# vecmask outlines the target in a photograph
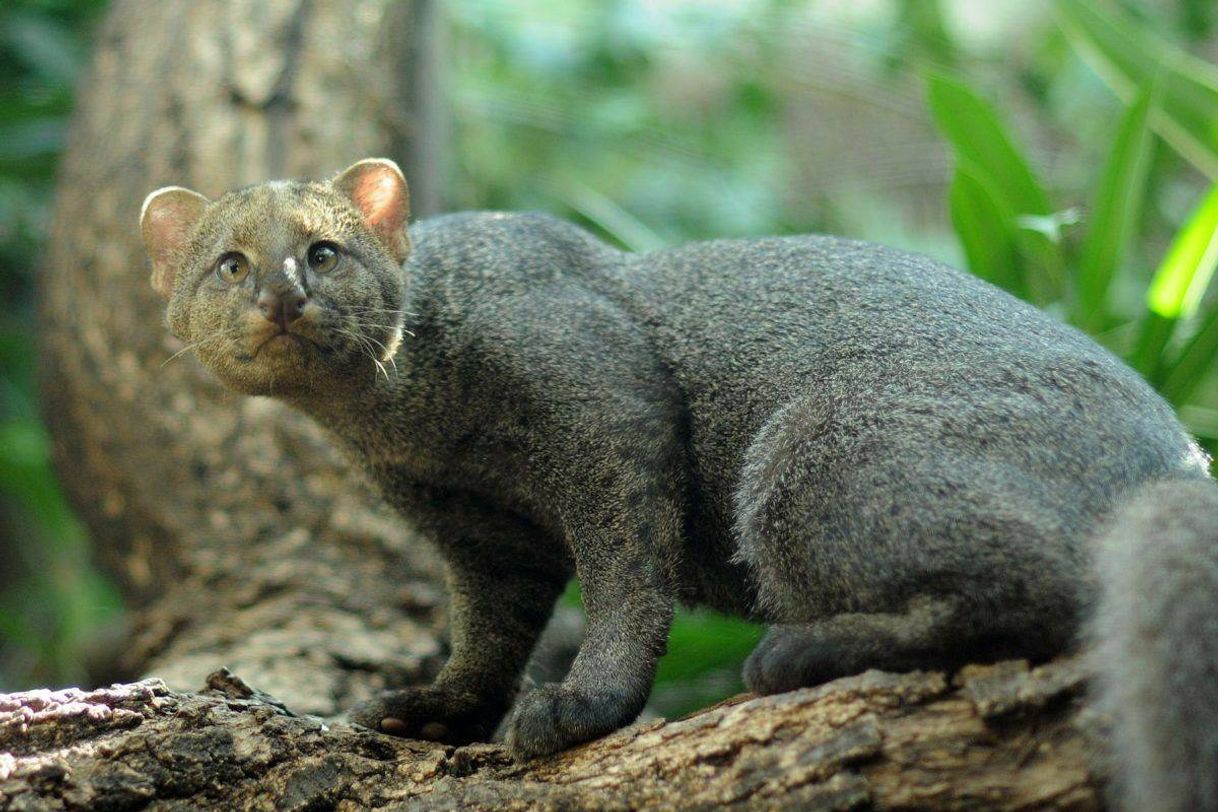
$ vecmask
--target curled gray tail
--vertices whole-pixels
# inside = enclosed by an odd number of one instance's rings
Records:
[[[1134,500],[1118,510],[1099,539],[1097,563],[1101,594],[1091,625],[1101,706],[1114,719],[1114,776],[1121,809],[1153,812],[1218,811],[1218,484],[1208,480],[1158,482],[1139,492]]]

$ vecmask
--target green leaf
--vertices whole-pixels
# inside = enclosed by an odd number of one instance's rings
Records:
[[[1218,356],[1218,300],[1214,300],[1204,316],[1198,329],[1175,361],[1163,375],[1160,391],[1170,402],[1177,406],[1184,404],[1213,370]]]
[[[957,62],[956,48],[944,18],[941,0],[899,0],[891,29],[897,38],[893,54],[887,59],[889,68],[896,69],[903,63],[927,63],[946,68],[954,67]]]
[[[1123,118],[1093,201],[1091,221],[1083,248],[1077,283],[1077,324],[1094,333],[1105,327],[1107,295],[1113,276],[1121,267],[1127,246],[1138,228],[1151,161],[1152,134],[1147,122],[1154,92],[1148,87],[1142,92]]]
[[[1038,227],[1056,215],[1043,188],[1011,138],[992,106],[961,81],[942,74],[931,73],[928,77],[928,96],[932,113],[940,129],[951,143],[959,163],[967,163],[974,178],[983,181],[1000,209],[1010,212],[1012,220],[1019,228],[1015,238],[1021,254],[1030,261],[1024,272],[1028,298],[1039,304],[1047,304],[1061,297],[1064,264],[1056,239]]]
[[[1016,214],[1047,215],[1053,213],[1047,196],[1026,162],[1015,146],[992,106],[961,82],[942,74],[929,75],[929,103],[938,126],[951,143],[958,157],[968,160],[977,170],[992,179],[994,189],[1004,196]]]
[[[555,188],[555,195],[571,208],[594,224],[629,250],[635,252],[645,252],[665,246],[664,240],[644,223],[607,197],[590,187],[577,183],[567,183],[561,189]]]
[[[1189,431],[1197,437],[1213,440],[1218,440],[1218,410],[1194,405],[1183,406],[1179,411],[1181,420]]]
[[[949,204],[952,223],[966,255],[968,267],[973,274],[1022,298],[1026,298],[1028,291],[1022,271],[1015,233],[1015,227],[1009,212],[1004,211],[987,185],[967,164],[962,163],[957,168],[949,193]]]
[[[1057,0],[1056,7],[1061,28],[1083,56],[1118,95],[1130,103],[1153,80],[1158,86],[1150,120],[1152,127],[1178,152],[1212,178],[1218,179],[1218,68],[1157,37],[1113,4],[1102,0]]]
[[[1164,260],[1157,270],[1147,293],[1147,305],[1153,312],[1170,319],[1186,318],[1194,314],[1218,262],[1218,184],[1216,184],[1193,213],[1173,241]]]
[[[1176,235],[1165,257],[1156,272],[1147,293],[1147,316],[1130,362],[1153,382],[1160,383],[1171,368],[1165,357],[1165,351],[1178,322],[1194,314],[1218,262],[1218,185],[1215,185]]]
[[[83,59],[80,38],[72,32],[70,26],[57,19],[54,14],[25,11],[8,11],[0,28],[0,44],[17,58],[22,67],[28,69],[32,75],[41,81],[70,86],[79,72]]]
[[[1152,311],[1148,311],[1141,324],[1136,344],[1126,359],[1130,365],[1157,386],[1161,381],[1165,350],[1175,328],[1175,320],[1166,318]]]
[[[735,669],[756,645],[764,630],[757,624],[703,610],[678,612],[669,635],[670,654],[661,659],[656,676],[656,683],[677,681],[718,668],[730,666]]]

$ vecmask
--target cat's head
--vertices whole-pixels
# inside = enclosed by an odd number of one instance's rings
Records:
[[[401,339],[405,278],[402,266],[411,248],[406,230],[410,196],[399,166],[384,158],[359,161],[329,182],[276,181],[230,192],[213,201],[182,187],[164,187],[147,196],[141,214],[141,235],[152,264],[152,285],[166,300],[169,327],[226,386],[247,394],[293,396],[372,379],[392,358]]]

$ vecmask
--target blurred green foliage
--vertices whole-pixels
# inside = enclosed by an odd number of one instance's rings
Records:
[[[480,0],[447,5],[454,31],[451,83],[458,140],[452,198],[454,208],[555,209],[604,232],[630,249],[643,250],[696,237],[743,235],[795,227],[771,192],[782,180],[778,129],[773,126],[781,91],[763,69],[760,48],[774,37],[788,3],[607,3],[528,0],[511,3]]]
[[[1218,163],[1218,17],[1213,0],[1064,0],[1034,5],[1011,0],[883,0],[849,3],[832,0],[669,0],[448,0],[444,77],[453,130],[447,198],[451,208],[545,209],[583,224],[624,247],[640,250],[699,238],[827,231],[919,250],[962,266],[1092,333],[1143,371],[1178,407],[1191,428],[1212,444],[1218,437],[1218,303],[1208,284],[1214,263],[1218,194],[1211,192]],[[0,316],[0,516],[0,554],[19,565],[0,570],[0,686],[73,679],[73,643],[104,596],[82,563],[87,557],[46,468],[46,441],[32,404],[31,279],[74,83],[101,2],[26,2],[0,6],[0,241],[0,285],[10,305]],[[664,714],[682,713],[739,689],[738,665],[760,635],[758,626],[702,613],[678,617],[657,681],[654,706]]]
[[[1218,252],[1218,195],[1205,196],[1218,145],[1218,87],[1212,66],[1185,51],[1189,43],[1213,43],[1214,16],[1206,4],[1184,3],[1137,18],[1117,3],[1063,0],[1022,18],[1007,20],[989,43],[956,32],[965,3],[899,0],[875,18],[817,15],[809,3],[572,3],[538,0],[509,4],[485,0],[452,4],[458,69],[451,77],[457,137],[454,195],[459,208],[545,208],[580,222],[637,251],[696,238],[821,230],[842,232],[935,253],[1087,330],[1146,374],[1181,410],[1191,429],[1212,444],[1218,424],[1214,355],[1218,354],[1218,296],[1203,297]],[[926,182],[920,192],[946,196],[949,222],[923,223],[886,200],[905,179],[881,160],[864,167],[853,187],[828,196],[799,187],[802,138],[816,140],[817,130],[790,126],[792,106],[806,103],[828,112],[852,95],[865,106],[892,104],[892,92],[916,96],[924,85],[926,110],[951,150],[955,166],[948,189]],[[652,702],[662,713],[681,713],[739,689],[738,666],[760,634],[752,625],[699,613],[684,613],[676,621]],[[830,92],[808,92],[808,73],[831,73]],[[878,228],[866,212],[878,209],[888,217]],[[958,239],[957,254],[934,231]],[[909,140],[918,138],[917,126],[903,125]],[[1022,116],[1022,133],[1008,122]],[[1003,96],[1003,110],[987,100]],[[1040,149],[1022,146],[1030,136]]]
[[[1054,204],[996,111],[961,79],[933,73],[928,80],[928,96],[936,121],[955,152],[956,171],[950,194],[951,219],[973,273],[1057,313],[1094,335],[1138,370],[1178,408],[1191,430],[1212,447],[1218,422],[1214,393],[1218,375],[1218,295],[1206,296],[1218,257],[1218,69],[1149,29],[1117,6],[1089,0],[1056,0],[1055,8],[1063,35],[1125,105],[1113,123],[1107,156],[1096,179],[1085,219]],[[1151,159],[1161,140],[1186,163],[1179,173],[1190,177],[1192,210],[1172,224],[1173,236],[1149,275],[1144,256],[1130,256],[1129,248],[1157,226],[1153,214],[1170,171]]]
[[[85,676],[81,656],[99,621],[117,608],[117,596],[90,566],[87,538],[65,501],[49,466],[49,440],[40,420],[36,400],[35,364],[38,356],[33,334],[35,300],[33,288],[39,250],[46,232],[56,162],[64,144],[76,78],[87,57],[91,29],[104,3],[43,1],[0,4],[0,298],[6,305],[0,312],[0,689],[78,681]]]

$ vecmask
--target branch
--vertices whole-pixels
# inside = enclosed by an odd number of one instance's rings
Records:
[[[793,693],[756,698],[745,694],[680,720],[642,723],[558,755],[519,766],[497,745],[449,746],[399,739],[293,712],[226,671],[214,672],[201,693],[176,693],[156,679],[94,691],[36,691],[0,697],[0,807],[24,809],[365,809],[492,810],[541,808],[571,810],[755,808],[802,810],[894,809],[1079,810],[1100,809],[1100,781],[1092,767],[1099,739],[1096,721],[1080,698],[1086,675],[1077,659],[1063,659],[1032,670],[1020,661],[965,668],[951,683],[938,671],[895,674],[874,671]]]

